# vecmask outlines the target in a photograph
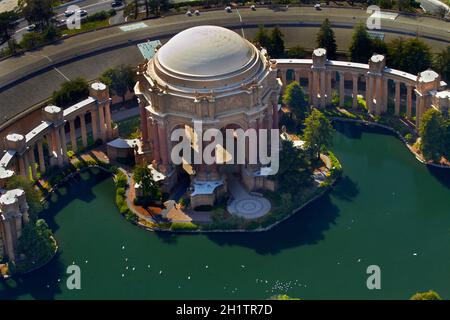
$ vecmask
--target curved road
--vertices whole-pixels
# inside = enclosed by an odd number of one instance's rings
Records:
[[[339,48],[346,48],[354,25],[358,22],[365,22],[369,15],[364,10],[354,9],[325,8],[319,12],[312,8],[296,7],[285,11],[275,12],[265,8],[259,8],[255,11],[240,8],[239,12],[225,13],[224,10],[204,12],[199,16],[188,17],[184,15],[170,16],[159,19],[149,20],[139,24],[127,24],[129,31],[125,31],[119,26],[112,27],[68,38],[58,43],[24,55],[20,57],[0,61],[0,127],[6,125],[12,118],[50,95],[65,80],[80,76],[90,79],[97,77],[105,68],[122,63],[136,64],[143,60],[134,44],[150,39],[165,39],[182,30],[195,25],[208,24],[220,25],[233,28],[238,32],[244,32],[248,39],[258,25],[272,26],[279,25],[283,30],[289,45],[301,44],[306,47],[313,48],[316,30],[325,17],[329,18],[335,30]],[[425,17],[398,16],[395,20],[382,20],[381,30],[387,37],[408,36],[419,36],[429,44],[435,52],[450,44],[450,23],[441,20]],[[134,29],[130,26],[141,26]]]

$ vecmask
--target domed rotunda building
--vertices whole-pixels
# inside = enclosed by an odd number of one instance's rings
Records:
[[[171,149],[177,142],[170,141],[173,130],[181,128],[186,130],[188,136],[192,136],[195,123],[201,122],[203,132],[209,128],[224,129],[265,129],[278,128],[278,100],[280,88],[275,61],[269,59],[264,49],[260,50],[251,43],[233,31],[220,27],[207,25],[190,28],[179,33],[158,49],[152,59],[138,66],[138,81],[135,87],[135,93],[139,100],[142,136],[142,147],[137,154],[137,163],[151,164],[157,178],[162,179],[165,190],[170,191],[185,174],[190,176],[191,203],[193,207],[200,205],[213,204],[217,197],[227,191],[227,186],[234,177],[238,177],[248,190],[274,188],[273,182],[261,175],[259,166],[246,165],[195,164],[175,165],[171,159]]]

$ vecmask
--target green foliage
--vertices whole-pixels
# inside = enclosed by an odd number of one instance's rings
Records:
[[[18,243],[18,250],[20,254],[24,254],[27,261],[20,265],[17,265],[19,271],[24,271],[38,266],[50,260],[54,253],[56,248],[54,240],[52,238],[52,232],[51,230],[43,219],[40,219],[35,222],[31,221],[23,226],[21,238],[20,236]]]
[[[24,34],[19,44],[22,49],[28,50],[33,49],[43,44],[44,40],[43,35],[39,33],[35,32],[30,32],[25,34]]]
[[[432,61],[432,57],[430,49],[423,41],[417,38],[405,39],[399,38],[391,41],[388,45],[387,63],[390,67],[411,73],[415,75],[418,73],[427,69],[431,66]]]
[[[6,189],[10,189],[9,190],[18,188],[24,190],[29,208],[30,217],[33,218],[37,217],[38,214],[43,208],[41,201],[42,197],[42,194],[40,190],[34,187],[34,186],[29,180],[22,176],[16,175],[8,179],[6,183]]]
[[[419,292],[413,295],[410,299],[411,300],[443,300],[440,296],[439,294],[432,290],[428,290],[430,291],[423,292]]]
[[[300,59],[309,57],[309,53],[301,46],[297,45],[299,46],[295,46],[288,49],[286,53],[286,57],[292,59]]]
[[[334,132],[334,130],[328,118],[317,109],[313,109],[310,115],[306,118],[305,123],[305,127],[303,137],[306,146],[308,150],[309,150],[319,158],[320,156],[320,152],[324,151],[331,146]]]
[[[294,81],[289,84],[286,88],[283,97],[283,103],[290,108],[291,111],[295,114],[296,118],[301,120],[305,119],[308,110],[308,106],[303,89],[298,82]]]
[[[442,76],[443,80],[447,82],[450,81],[450,45],[445,49],[444,49],[436,55],[434,60],[433,65],[434,70],[440,74]]]
[[[386,55],[388,51],[388,47],[386,43],[382,40],[378,38],[374,38],[376,39],[372,39],[371,44],[371,52],[374,54],[379,54]]]
[[[278,182],[280,192],[294,193],[303,188],[308,187],[312,184],[312,170],[306,154],[302,149],[294,147],[292,142],[283,140],[282,143],[282,148],[279,155],[280,167],[276,178]],[[285,203],[288,201],[285,198]]]
[[[355,26],[353,35],[349,50],[350,52],[350,60],[356,62],[367,63],[372,54],[371,49],[371,40],[364,24],[360,23]]]
[[[279,295],[273,296],[269,299],[272,300],[303,300],[299,298],[294,298],[289,296],[285,294],[281,294]]]
[[[139,165],[134,168],[133,173],[133,178],[135,182],[140,184],[142,188],[143,198],[149,198],[152,200],[161,200],[162,193],[160,188],[158,184],[154,181],[151,172],[151,170],[146,166]]]
[[[271,49],[270,56],[274,58],[282,58],[284,55],[285,50],[284,39],[283,41],[284,36],[281,31],[278,27],[276,27],[272,29],[270,40],[271,40]]]
[[[61,37],[61,29],[55,26],[51,25],[45,29],[43,33],[43,37],[44,41],[50,42],[55,40]]]
[[[135,72],[132,66],[128,65],[120,65],[116,67],[108,69],[104,72],[100,78],[100,81],[110,86],[111,91],[115,94],[122,97],[122,101],[125,102],[125,95],[134,88],[135,82]]]
[[[13,11],[5,11],[0,13],[0,43],[2,41],[1,40],[6,41],[10,39],[11,38],[11,34],[13,34],[15,29],[15,21],[19,19],[19,16],[17,12]]]
[[[284,35],[278,27],[273,28],[269,37],[268,33],[261,25],[254,39],[254,43],[266,49],[270,57],[275,58],[283,58],[285,50],[284,39]]]
[[[58,91],[54,91],[52,96],[53,102],[56,106],[64,107],[69,106],[84,99],[88,97],[89,93],[89,87],[87,82],[85,79],[78,77],[73,80],[67,81],[63,83],[61,87]]]
[[[329,21],[327,17],[323,22],[321,26],[317,35],[316,42],[318,47],[321,48],[325,48],[327,51],[327,58],[332,60],[336,59],[337,55],[336,56],[337,46],[334,32],[331,27],[330,21]]]
[[[186,230],[196,230],[199,228],[198,225],[195,224],[191,222],[172,222],[170,228],[170,229],[174,231],[179,230],[177,231]]]
[[[117,188],[126,188],[128,184],[128,180],[126,175],[121,171],[118,171],[116,175],[114,177],[114,181]]]
[[[419,131],[421,138],[421,143],[420,145],[423,155],[428,159],[438,160],[443,153],[446,143],[445,139],[447,131],[446,122],[441,112],[435,109],[429,108],[423,115]]]
[[[35,24],[41,31],[45,27],[49,26],[50,20],[54,15],[53,8],[53,0],[19,0],[19,6],[23,15],[27,21],[31,24]]]

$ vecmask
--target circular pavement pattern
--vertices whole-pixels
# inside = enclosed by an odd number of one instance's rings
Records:
[[[263,197],[252,196],[247,198],[235,200],[232,200],[229,204],[227,209],[231,213],[243,217],[247,219],[253,219],[258,218],[266,214],[270,211],[271,207],[270,201]]]

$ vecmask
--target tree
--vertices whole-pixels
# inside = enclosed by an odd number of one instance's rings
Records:
[[[22,13],[26,20],[31,24],[35,24],[38,29],[42,30],[50,25],[50,19],[54,16],[53,7],[53,0],[19,0],[19,6]]]
[[[115,94],[122,97],[122,102],[125,102],[125,98],[126,94],[134,88],[135,82],[135,72],[131,66],[127,65],[120,65],[117,67],[108,69],[104,72],[100,78],[100,82],[101,81],[110,86],[111,91]]]
[[[387,63],[390,67],[405,71],[414,74],[416,74],[430,67],[432,62],[432,57],[430,49],[424,42],[416,38],[408,39],[407,40],[400,38],[391,41],[388,45]]]
[[[334,130],[329,120],[325,116],[324,114],[317,109],[313,109],[310,115],[306,118],[305,123],[305,127],[303,137],[306,147],[310,150],[312,155],[315,155],[319,160],[320,156],[320,152],[324,151],[332,145]]]
[[[287,86],[283,95],[283,103],[288,106],[291,111],[296,117],[296,118],[301,120],[305,119],[306,114],[308,110],[308,104],[305,98],[305,95],[303,89],[297,81],[293,81]]]
[[[264,48],[268,51],[269,55],[272,50],[271,38],[270,37],[267,33],[266,29],[262,26],[260,26],[256,34],[254,39],[254,43]]]
[[[161,196],[161,190],[157,184],[154,180],[150,169],[146,166],[139,165],[134,168],[133,173],[133,178],[135,182],[140,184],[142,188],[143,197],[148,198],[155,200],[160,200]]]
[[[25,255],[27,261],[33,264],[29,267],[37,266],[42,263],[48,261],[52,256],[55,250],[55,244],[52,238],[52,233],[47,224],[43,219],[38,219],[35,223],[31,221],[29,223],[25,224],[22,230],[22,234],[18,242],[18,250],[20,253]]]
[[[423,114],[421,124],[419,129],[419,133],[421,137],[421,143],[420,147],[423,154],[426,158],[437,159],[442,155],[445,146],[446,126],[442,113],[434,108],[430,108]]]
[[[30,32],[25,34],[24,34],[21,40],[20,41],[20,47],[26,50],[33,49],[43,44],[44,40],[42,34],[35,32]]]
[[[8,41],[11,37],[11,34],[14,32],[16,24],[16,20],[20,19],[19,18],[19,15],[14,11],[6,11],[0,13],[0,37],[1,41],[0,42],[4,42]]]
[[[388,50],[387,45],[384,41],[378,38],[374,38],[376,39],[372,39],[371,44],[371,53],[381,54],[383,55],[387,55]]]
[[[297,194],[301,188],[309,187],[312,183],[312,170],[307,155],[304,150],[295,147],[291,141],[286,140],[282,140],[282,147],[280,151],[280,167],[276,177],[279,182],[280,188],[280,192],[286,192],[292,194]]]
[[[38,214],[43,208],[41,201],[42,197],[42,193],[36,188],[33,185],[28,179],[22,176],[14,176],[9,178],[6,184],[6,189],[10,190],[18,188],[24,190],[29,209],[30,219],[35,220]]]
[[[286,53],[287,58],[294,59],[300,59],[308,57],[309,55],[304,48],[298,45],[288,49]]]
[[[323,22],[317,35],[316,41],[319,48],[325,48],[327,51],[327,57],[332,60],[336,59],[337,55],[336,53],[337,49],[336,41],[334,32],[331,27],[330,21],[329,21],[327,17]]]
[[[442,76],[443,80],[447,82],[450,81],[450,45],[445,49],[444,49],[436,55],[436,56],[433,63],[433,68]]]
[[[354,31],[349,49],[350,53],[350,60],[356,62],[367,63],[372,54],[371,47],[372,43],[368,33],[364,24],[361,23],[356,25]]]
[[[69,81],[64,82],[59,90],[53,93],[53,103],[58,106],[65,107],[75,103],[88,97],[89,93],[89,87],[87,81],[84,79],[79,77]]]
[[[281,58],[284,56],[285,50],[284,39],[283,41],[284,36],[280,29],[278,27],[274,27],[276,28],[272,29],[271,36],[270,41],[271,39],[271,49],[270,56],[274,58]]]
[[[430,290],[426,292],[419,292],[413,295],[410,299],[411,300],[442,300],[442,299],[439,294],[432,290]]]

